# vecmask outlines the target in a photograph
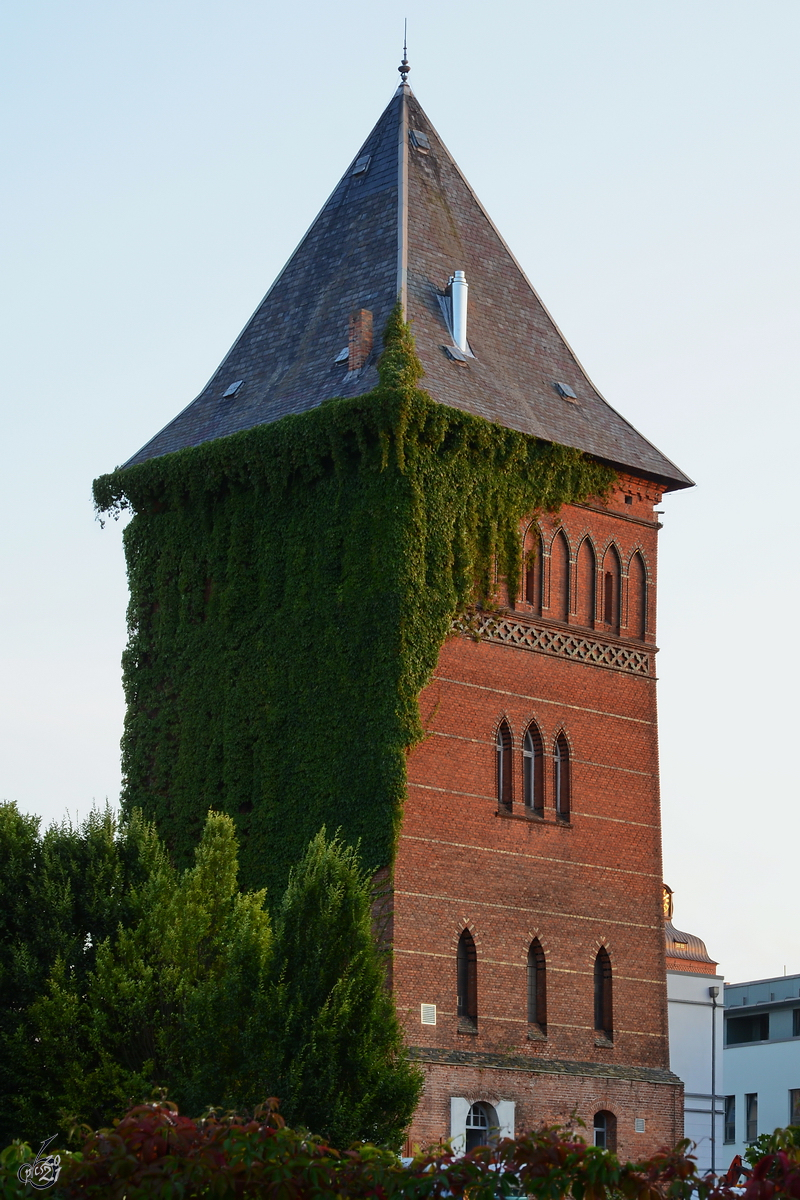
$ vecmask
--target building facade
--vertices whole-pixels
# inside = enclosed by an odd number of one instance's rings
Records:
[[[416,1145],[452,1136],[461,1145],[577,1116],[596,1140],[635,1157],[676,1141],[683,1133],[683,1089],[670,1067],[663,923],[655,662],[658,505],[665,492],[691,485],[685,475],[606,403],[581,367],[404,80],[300,246],[204,391],[125,466],[158,471],[158,462],[269,424],[311,413],[333,397],[369,396],[377,383],[378,335],[398,301],[412,328],[428,394],[436,403],[545,443],[570,447],[616,472],[608,496],[564,507],[556,516],[530,512],[522,527],[522,586],[518,597],[498,592],[498,606],[455,618],[418,702],[425,737],[408,753],[406,796],[394,858],[382,868],[392,895],[393,986],[411,1053],[425,1073],[425,1092],[408,1140]],[[283,748],[262,743],[253,799],[233,810],[246,829],[268,805],[269,760]],[[226,804],[224,787],[206,788],[192,760],[198,803]],[[166,648],[172,694],[180,699],[181,685]],[[163,813],[172,786],[168,774],[157,799]],[[153,606],[140,605],[142,622],[158,619]],[[312,695],[319,682],[311,675],[301,685]],[[303,801],[303,820],[313,819],[313,806]]]
[[[731,1156],[724,1142],[724,1108],[723,1045],[724,979],[700,938],[677,929],[672,922],[672,895],[670,889],[664,888],[665,928],[670,1057],[671,1069],[684,1083],[684,1136],[692,1140],[699,1170],[704,1173],[728,1168]]]
[[[724,1140],[726,1155],[742,1154],[758,1135],[791,1125],[800,1126],[800,974],[725,985],[724,1000],[725,1037],[724,1058]]]

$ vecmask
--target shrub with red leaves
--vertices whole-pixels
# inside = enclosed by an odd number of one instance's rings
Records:
[[[131,1110],[114,1128],[89,1134],[80,1153],[62,1153],[61,1179],[47,1195],[53,1200],[94,1200],[194,1200],[203,1197],[237,1198],[268,1197],[272,1200],[340,1200],[344,1197],[368,1200],[487,1200],[527,1196],[547,1200],[707,1200],[739,1200],[743,1192],[698,1176],[694,1159],[687,1155],[688,1141],[638,1163],[621,1162],[613,1153],[590,1145],[572,1130],[552,1126],[457,1156],[445,1145],[402,1163],[391,1151],[360,1143],[342,1152],[304,1131],[287,1128],[272,1099],[248,1117],[211,1114],[198,1121],[181,1116],[175,1105],[167,1102],[142,1105]],[[778,1143],[756,1163],[744,1191],[744,1200],[772,1200],[783,1196],[800,1200],[800,1149]],[[16,1200],[27,1194],[15,1174],[24,1148],[16,1146],[0,1154],[0,1200]]]

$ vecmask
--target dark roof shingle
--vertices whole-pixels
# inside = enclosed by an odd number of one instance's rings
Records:
[[[336,353],[346,345],[348,315],[356,308],[371,309],[378,336],[400,291],[398,241],[405,237],[408,275],[406,311],[426,374],[423,385],[437,401],[547,440],[574,446],[615,465],[656,478],[671,489],[689,486],[692,481],[608,405],[591,383],[406,84],[400,87],[283,271],[202,393],[129,461],[129,465],[313,408],[330,397],[364,394],[376,385],[378,344],[364,371],[346,379],[347,363],[335,364]],[[469,288],[468,338],[474,356],[466,365],[453,363],[443,348],[452,342],[439,300],[454,270],[465,270]],[[430,150],[424,153],[399,134],[405,124],[428,135]],[[367,172],[353,176],[353,164],[364,155],[371,156]],[[575,392],[575,401],[564,400],[555,389],[559,381]],[[231,382],[244,380],[234,397],[222,398]]]

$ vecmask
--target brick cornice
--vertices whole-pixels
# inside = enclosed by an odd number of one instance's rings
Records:
[[[407,1053],[413,1061],[455,1066],[467,1066],[484,1069],[523,1071],[533,1074],[549,1074],[596,1077],[620,1079],[673,1086],[682,1085],[682,1081],[670,1070],[618,1064],[563,1060],[463,1050],[449,1050],[434,1048],[410,1046]]]

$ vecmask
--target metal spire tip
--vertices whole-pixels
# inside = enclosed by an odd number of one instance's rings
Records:
[[[403,60],[398,70],[401,75],[402,84],[405,84],[409,73],[411,69],[407,57],[407,18],[404,22],[404,35]]]

